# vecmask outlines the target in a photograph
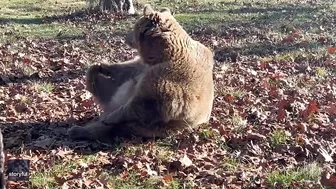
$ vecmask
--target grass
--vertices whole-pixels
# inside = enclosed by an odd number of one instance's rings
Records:
[[[282,51],[281,53],[276,54],[273,56],[269,56],[261,58],[261,60],[265,62],[276,61],[289,61],[293,62],[298,59],[308,59],[316,57],[322,57],[326,55],[327,53],[326,47],[325,49],[324,46],[315,42],[312,42],[307,46],[294,50],[289,47],[286,51]]]
[[[321,78],[322,78],[326,77],[328,73],[326,69],[322,67],[318,67],[317,69],[316,67],[316,75]]]
[[[15,41],[21,38],[21,37],[30,38],[38,38],[36,37],[43,38],[69,38],[73,37],[82,36],[82,31],[81,29],[71,25],[63,23],[59,23],[39,24],[20,24],[14,23],[16,24],[11,24],[8,28],[4,29],[0,29],[4,34],[5,35],[0,36],[1,38],[0,39],[2,42]]]
[[[208,44],[214,45],[217,50],[215,54],[239,51],[241,56],[259,56],[259,60],[267,62],[273,66],[269,71],[273,69],[281,70],[281,66],[275,64],[279,62],[294,62],[298,59],[303,58],[308,61],[315,58],[322,58],[327,55],[325,45],[318,43],[314,38],[322,32],[320,26],[311,25],[312,21],[319,23],[323,21],[324,14],[331,12],[336,5],[330,6],[312,7],[305,5],[294,7],[288,5],[289,0],[273,0],[269,1],[259,0],[197,0],[164,0],[140,0],[135,2],[139,12],[144,3],[150,3],[155,7],[170,7],[175,14],[176,19],[191,33],[196,36],[199,30],[207,32],[212,35],[205,35],[205,41],[209,40]],[[42,22],[46,16],[69,14],[71,12],[83,9],[86,1],[78,0],[2,0],[0,4],[0,20],[6,23],[0,29],[0,42],[8,42],[20,41],[22,37],[33,38],[57,39],[71,37],[82,36],[85,23],[80,23],[76,26],[70,22],[56,22],[48,23]],[[197,148],[199,141],[214,142],[216,150],[222,150],[226,153],[224,158],[219,160],[220,168],[234,175],[236,171],[244,166],[243,161],[249,161],[245,154],[253,156],[253,153],[246,153],[245,144],[252,141],[244,141],[245,132],[248,121],[236,114],[232,116],[220,117],[227,136],[223,137],[209,125],[196,132],[200,137],[191,142],[189,148],[180,151],[194,150],[196,154],[204,149]],[[31,175],[31,183],[38,188],[56,188],[60,186],[54,176],[61,177],[85,165],[94,165],[100,161],[98,155],[81,155],[80,161],[58,162],[49,168],[38,170]],[[274,171],[267,173],[266,180],[270,187],[278,184],[288,187],[292,181],[309,181],[318,182],[321,177],[321,167],[316,164],[308,164],[296,169],[284,171]],[[133,158],[137,156],[139,151],[143,153],[150,151],[154,163],[168,162],[181,152],[174,149],[175,144],[165,145],[156,142],[151,148],[143,144],[121,147],[114,151],[113,155]],[[150,177],[142,178],[138,173],[127,170],[127,177],[123,178],[113,170],[104,170],[100,175],[107,178],[109,184],[117,188],[154,188],[162,183],[162,178]],[[93,28],[90,32],[96,34],[104,34],[99,40],[112,38],[131,29],[134,18],[122,20],[112,24],[107,21],[92,24]],[[219,88],[216,93],[224,97],[230,95],[235,100],[243,101],[248,93],[253,93],[234,83],[227,82],[224,87]],[[283,130],[277,129],[267,135],[271,147],[289,144],[292,138]],[[231,151],[236,150],[228,146],[226,142],[231,137],[240,143],[243,158],[234,158]],[[51,93],[54,89],[56,84],[45,82],[36,82],[33,87],[37,92]],[[280,39],[296,31],[297,27],[302,30],[302,36],[290,44],[283,44]],[[321,66],[314,68],[315,76],[326,79],[334,71],[330,68]],[[167,188],[176,189],[186,187],[193,184],[180,179],[174,178],[167,186]],[[230,108],[240,111],[245,111],[247,107],[235,104],[237,101],[223,103],[223,109]],[[16,65],[24,75],[30,75],[37,71],[24,64]],[[335,41],[335,35],[330,29],[323,32],[330,41]],[[262,144],[260,139],[253,139],[253,143],[265,149],[265,154],[270,153],[268,148]],[[22,103],[30,104],[31,97],[27,97],[20,99]],[[83,69],[91,66],[91,60],[80,65]],[[108,48],[98,45],[94,51],[102,51]],[[121,44],[115,43],[111,55]],[[267,38],[266,42],[259,40],[260,35]],[[89,173],[89,178],[96,178],[95,173]],[[83,47],[77,48],[88,48],[90,44],[84,43]],[[314,83],[310,84],[305,80],[307,86],[302,86],[307,88],[308,84],[314,87]],[[83,91],[83,85],[75,88]],[[212,40],[216,41],[217,45],[211,44]],[[60,83],[63,91],[63,86],[69,84]],[[112,32],[107,27],[113,27]],[[270,129],[259,126],[264,130]],[[233,63],[230,69],[235,68]],[[7,91],[1,88],[0,92]],[[71,100],[74,94],[70,93]],[[310,42],[302,44],[305,40]],[[276,83],[281,81],[269,81]],[[268,156],[264,158],[269,161]],[[219,40],[220,36],[225,36]],[[245,83],[250,83],[246,79]],[[236,105],[241,107],[236,109]]]
[[[169,161],[171,157],[173,157],[174,152],[168,147],[156,147],[157,149],[156,148],[156,152],[158,159],[159,159],[164,162],[168,162]]]
[[[231,97],[238,98],[238,99],[243,97],[246,93],[247,92],[242,89],[239,89],[230,87],[222,88],[223,87],[216,89],[216,94],[223,96],[230,95]]]
[[[292,182],[295,181],[299,181],[297,182],[304,181],[310,181],[316,183],[318,183],[321,178],[321,175],[322,169],[318,164],[314,163],[310,163],[296,169],[286,171],[282,172],[278,171],[272,171],[267,177],[267,183],[271,186],[276,186],[281,187],[279,186],[285,187],[289,187]]]
[[[231,121],[234,127],[238,133],[242,132],[244,129],[247,123],[247,120],[243,119],[240,115],[235,115],[237,114],[233,115],[231,118]]]
[[[152,147],[149,147],[141,143],[137,145],[125,146],[124,147],[118,146],[115,150],[117,154],[123,154],[131,156],[138,155],[136,154],[142,153],[147,150],[151,150],[153,154],[153,155],[157,156],[157,158],[163,162],[166,162],[173,156],[174,152],[171,145],[164,145],[164,143],[158,143]]]
[[[229,90],[228,94],[232,96],[232,97],[241,98],[247,93],[242,89],[237,89],[235,90],[231,89],[233,90]]]
[[[29,76],[33,74],[34,72],[35,74],[35,70],[28,66],[22,66],[22,68],[24,75]]]
[[[47,15],[57,14],[60,15],[66,13],[70,10],[74,11],[85,7],[85,1],[81,0],[57,0],[59,1],[51,0],[46,0],[42,1],[38,0],[5,0],[0,2],[1,11],[0,14],[2,18],[17,19],[25,19],[29,20],[25,23],[30,24],[29,19],[33,20],[36,19],[41,18]]]
[[[98,161],[98,155],[82,155],[79,160],[70,161],[64,162],[59,162],[55,164],[50,168],[43,171],[39,171],[33,172],[30,176],[30,180],[33,186],[40,188],[54,188],[60,185],[59,184],[57,179],[67,176],[74,171],[82,167],[86,167],[91,164],[92,165]],[[107,177],[109,183],[119,189],[124,189],[139,188],[139,183],[143,183],[146,188],[151,188],[158,184],[160,181],[152,178],[145,180],[141,179],[140,176],[132,172],[128,172],[126,179],[122,181],[119,175],[105,171],[104,171],[99,175],[95,175],[95,173],[90,173],[89,177],[93,178],[102,177]]]
[[[35,173],[30,175],[30,180],[33,186],[39,187],[54,188],[58,186],[58,185],[54,178],[46,172],[37,172]]]
[[[67,163],[61,163],[53,165],[50,169],[44,170],[46,171],[34,172],[30,177],[30,181],[34,187],[43,188],[54,188],[60,185],[59,184],[57,178],[62,178],[69,175],[68,174],[73,172],[73,170],[76,170],[85,165],[81,164],[70,161]],[[121,179],[119,175],[114,175],[116,174],[104,171],[99,175],[99,177],[105,177],[108,179],[108,183],[116,188],[121,189],[127,189],[140,188],[140,185],[146,188],[153,188],[161,181],[154,178],[144,179],[140,178],[140,176],[132,172],[127,173],[126,179]],[[88,155],[90,156],[83,156],[79,162],[90,164],[96,161],[96,156]],[[88,177],[93,179],[98,177],[94,172],[90,172]],[[175,188],[176,182],[178,181],[174,181],[174,183],[171,183],[172,187],[170,188]]]
[[[31,38],[38,37],[51,37],[53,38],[57,36],[62,35],[65,37],[77,36],[81,34],[81,30],[69,24],[63,23],[43,23],[43,18],[47,16],[67,14],[71,9],[72,11],[79,10],[85,7],[85,1],[77,0],[57,0],[59,1],[49,0],[44,1],[34,0],[29,1],[27,0],[5,0],[0,2],[0,17],[3,22],[7,23],[7,27],[0,28],[0,33],[4,33],[0,37],[0,42],[13,41],[20,37],[27,37]]]
[[[50,23],[52,24],[34,25],[30,25],[26,27],[16,28],[17,33],[21,34],[23,36],[32,36],[37,37],[35,36],[43,37],[72,36],[76,36],[81,34],[82,33],[80,29],[75,27],[73,27],[63,23]]]
[[[152,1],[140,0],[138,4],[151,3],[155,7],[161,7],[165,6],[170,8],[176,12],[175,18],[189,31],[205,28],[213,33],[221,34],[227,30],[227,26],[236,26],[244,24],[245,27],[251,27],[251,21],[262,24],[268,23],[277,24],[276,28],[280,34],[281,25],[289,25],[282,22],[273,23],[275,21],[283,19],[288,20],[282,17],[283,14],[279,14],[280,10],[268,11],[267,6],[260,4],[263,7],[262,12],[254,11],[252,7],[243,9],[240,3],[234,3],[233,1],[207,0],[178,1],[178,0],[163,1],[159,0]],[[68,14],[71,10],[72,12],[86,7],[86,2],[82,0],[61,0],[57,1],[51,0],[42,1],[34,0],[30,1],[24,0],[0,1],[0,14],[3,19],[9,23],[9,27],[0,29],[0,32],[7,34],[1,37],[1,41],[10,39],[15,40],[18,36],[31,37],[55,37],[61,35],[65,37],[73,37],[82,35],[82,29],[66,23],[43,23],[43,18],[46,16]],[[306,8],[297,12],[295,19],[291,24],[295,26],[305,23],[313,17],[308,14]],[[115,31],[122,31],[129,30],[131,23],[126,21],[115,25]],[[316,14],[323,10],[318,9]],[[285,3],[283,9],[286,10]]]
[[[171,184],[170,182],[168,188],[171,189],[179,189],[181,187],[179,182],[177,181],[179,180],[172,180]]]
[[[183,24],[187,31],[188,30],[193,30],[197,29],[206,28],[208,31],[222,33],[227,28],[223,28],[221,23],[226,23],[230,21],[232,21],[233,17],[234,16],[235,20],[235,21],[240,20],[238,21],[244,22],[248,21],[254,16],[252,15],[237,15],[237,16],[231,15],[227,13],[223,12],[216,12],[212,13],[210,12],[206,12],[204,13],[184,13],[176,15],[176,19],[182,24]]]
[[[270,141],[271,146],[275,146],[279,145],[286,144],[287,139],[287,135],[286,135],[285,131],[277,129],[272,133]]]
[[[82,157],[82,162],[85,163],[89,164],[90,163],[95,163],[98,159],[98,155],[93,154],[91,155],[86,155]]]
[[[225,171],[234,172],[239,165],[239,160],[238,162],[237,158],[229,157],[225,159],[224,159],[222,163],[222,167]]]
[[[42,171],[38,171],[34,172],[30,175],[30,180],[33,186],[35,186],[41,188],[45,187],[48,188],[54,188],[58,186],[59,184],[57,183],[56,176],[59,177],[65,176],[69,173],[70,173],[74,170],[76,170],[79,166],[78,164],[73,161],[69,161],[67,162],[53,165],[50,169],[43,169]]]
[[[54,90],[54,85],[51,83],[44,82],[39,84],[38,85],[38,90],[43,92],[48,93],[52,92],[53,88]]]
[[[113,185],[115,188],[122,189],[140,188],[140,184],[145,188],[154,188],[159,182],[159,180],[152,178],[144,180],[134,173],[131,172],[127,177],[127,179],[122,181],[118,177],[114,177],[112,180]]]
[[[30,104],[31,102],[31,101],[30,97],[24,96],[22,96],[20,100],[21,103],[26,104]]]
[[[217,135],[218,137],[218,133],[214,130],[210,128],[203,128],[201,129],[199,135],[200,133],[200,138],[203,139],[211,139],[216,137]]]
[[[16,66],[25,76],[29,76],[36,72],[29,64],[23,64],[20,63],[16,64]]]
[[[230,150],[230,148],[225,141],[221,140],[216,140],[216,143],[218,147],[219,148],[223,150],[228,151]]]

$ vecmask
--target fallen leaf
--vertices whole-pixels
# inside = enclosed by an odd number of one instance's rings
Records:
[[[286,43],[290,42],[294,42],[295,39],[296,38],[291,35],[287,35],[289,36],[284,37],[282,41],[282,42]]]
[[[265,69],[266,67],[266,63],[263,61],[261,61],[259,65],[260,68]]]
[[[299,131],[299,132],[303,133],[307,131],[307,124],[305,123],[299,123],[297,126],[297,127]]]
[[[325,110],[327,113],[331,115],[336,114],[336,106],[334,104],[330,104]]]
[[[224,97],[225,99],[225,100],[229,102],[233,102],[234,98],[232,95],[228,94]]]
[[[121,172],[119,176],[122,181],[126,181],[127,180],[129,175],[127,171],[123,171],[122,174]]]
[[[193,163],[192,162],[186,154],[184,154],[184,156],[178,161],[180,161],[182,166],[187,167],[191,166]]]
[[[334,188],[336,185],[336,177],[335,173],[333,174],[330,173],[325,171],[324,170],[323,175],[321,179],[321,184],[324,186],[329,186],[330,188]]]
[[[54,176],[55,181],[59,184],[62,185],[68,180],[66,177],[62,176]]]
[[[278,111],[277,116],[277,120],[282,121],[286,116],[286,110],[282,108],[281,107]]]
[[[327,49],[329,54],[336,54],[336,47],[330,46],[329,45],[328,49]]]
[[[308,106],[302,113],[304,119],[306,120],[314,113],[318,112],[319,108],[318,110],[318,106],[317,102],[313,101],[314,102],[311,102]]]
[[[167,175],[163,176],[163,182],[166,184],[170,184],[171,183],[173,179],[172,175]]]
[[[66,182],[62,184],[62,189],[69,189],[70,188],[68,184],[66,183],[68,182]]]
[[[326,150],[322,147],[321,146],[318,150],[320,154],[324,157],[326,163],[327,162],[333,162],[333,159]]]
[[[146,164],[146,166],[147,170],[146,170],[148,175],[152,176],[153,175],[157,175],[159,174],[155,171],[154,171],[151,169],[149,164]]]

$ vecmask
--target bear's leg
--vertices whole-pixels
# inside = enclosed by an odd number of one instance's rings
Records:
[[[121,63],[109,65],[107,64],[94,65],[90,67],[87,73],[86,78],[86,88],[93,96],[96,102],[101,106],[104,111],[108,111],[109,105],[113,96],[115,95],[119,87],[129,80],[133,80],[145,70],[146,66],[135,59],[134,61],[130,61],[125,63]]]

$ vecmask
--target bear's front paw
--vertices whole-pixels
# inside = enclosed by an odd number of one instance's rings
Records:
[[[115,117],[113,113],[104,113],[100,118],[100,122],[105,125],[110,125],[115,123],[116,122]]]
[[[88,130],[84,127],[76,126],[74,126],[70,128],[67,133],[70,138],[73,139],[89,139],[89,135],[90,137]]]

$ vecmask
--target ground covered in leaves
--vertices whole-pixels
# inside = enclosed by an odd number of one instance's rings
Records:
[[[222,0],[150,1],[154,7],[166,6],[172,9],[177,19],[193,38],[202,42],[214,51],[216,63],[214,73],[216,92],[211,123],[191,133],[184,133],[178,136],[156,141],[121,140],[113,145],[99,142],[71,141],[66,135],[67,129],[74,125],[83,125],[101,112],[85,89],[85,72],[92,63],[115,63],[133,58],[135,54],[124,42],[125,32],[129,31],[137,16],[132,17],[84,11],[85,2],[77,0],[47,0],[43,2],[15,0],[0,1],[0,67],[0,123],[3,130],[5,148],[8,159],[31,159],[29,183],[8,182],[14,188],[222,188],[336,188],[336,63],[336,4],[329,0],[301,1],[239,1]],[[135,5],[140,12],[145,0]]]

